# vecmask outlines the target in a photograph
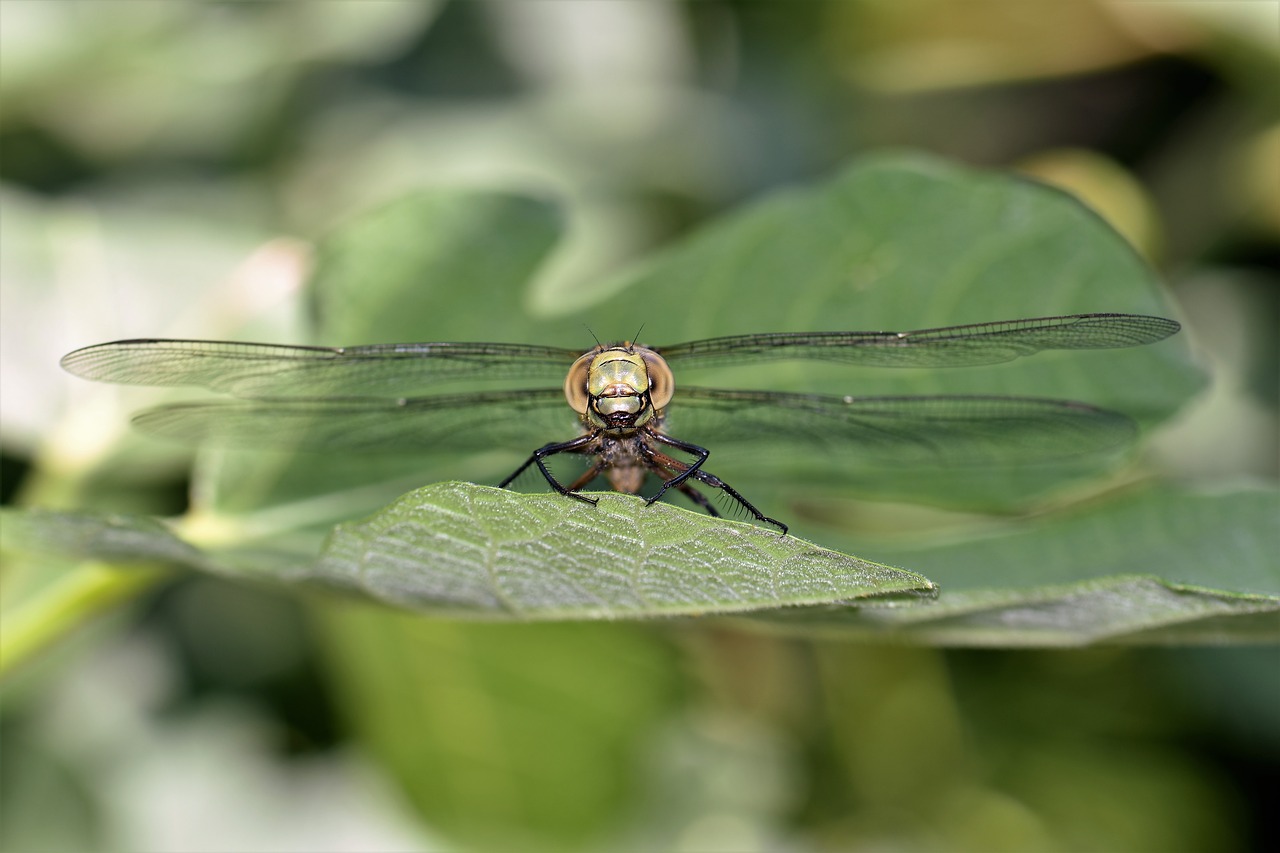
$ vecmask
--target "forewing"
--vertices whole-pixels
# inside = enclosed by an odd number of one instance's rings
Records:
[[[655,349],[675,367],[757,362],[762,360],[813,359],[871,366],[902,367],[968,366],[998,363],[1047,350],[1064,349],[1104,349],[1151,344],[1177,332],[1180,324],[1164,318],[1122,314],[1083,314],[985,323],[903,332],[830,332],[755,334],[709,339]]]
[[[530,391],[431,396],[400,401],[368,398],[330,399],[293,398],[219,401],[169,405],[145,410],[134,417],[134,425],[146,433],[189,443],[212,443],[233,448],[406,453],[425,453],[502,448],[530,451],[549,442],[569,440],[580,432],[575,415],[565,402],[562,390],[555,388]]]
[[[518,344],[463,343],[384,344],[339,348],[211,341],[140,339],[101,344],[74,351],[62,359],[62,367],[79,376],[106,382],[159,386],[191,386],[226,392],[243,397],[322,396],[411,397],[432,391],[444,382],[478,379],[532,379],[561,381],[580,352],[566,349]]]
[[[856,460],[869,466],[950,467],[1006,466],[1079,460],[1083,457],[1119,452],[1136,437],[1136,425],[1125,415],[1075,402],[1035,398],[990,396],[880,397],[837,397],[760,391],[678,388],[663,427],[671,436],[710,448],[714,455],[728,454],[738,447],[761,457],[793,451]]]

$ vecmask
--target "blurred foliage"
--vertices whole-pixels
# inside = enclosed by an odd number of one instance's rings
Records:
[[[536,277],[527,293],[468,303],[465,287],[423,279],[423,300],[457,299],[447,314],[391,309],[379,320],[444,336],[523,340],[536,320],[566,341],[584,337],[568,306],[611,294],[623,264],[765,189],[832,174],[855,153],[905,145],[975,165],[1019,168],[1083,197],[1161,270],[1214,380],[1211,390],[1154,440],[1145,467],[1213,491],[1277,477],[1278,317],[1280,38],[1270,4],[995,3],[759,2],[177,3],[0,2],[0,445],[5,502],[46,508],[181,515],[202,544],[228,533],[202,506],[253,507],[272,476],[207,455],[198,459],[191,498],[187,455],[124,433],[127,416],[147,395],[91,386],[58,373],[57,357],[88,342],[155,335],[302,341],[313,319],[339,343],[365,336],[319,283],[309,310],[299,310],[312,239],[420,188],[485,189],[557,200],[567,241],[550,254],[535,242],[508,244],[504,226],[457,219],[476,252],[437,260],[452,282],[474,267]],[[57,586],[83,564],[5,560],[2,604],[52,588],[73,633],[6,679],[0,710],[0,848],[5,850],[214,849],[845,849],[874,846],[956,850],[1269,849],[1278,843],[1270,812],[1280,748],[1275,648],[1056,652],[946,652],[784,638],[720,624],[471,626],[429,621],[214,579],[146,575],[133,606],[104,613],[103,586]],[[987,518],[809,498],[847,526],[990,533]],[[431,260],[440,233],[389,237],[387,255]],[[908,319],[931,310],[918,296],[893,308]],[[266,537],[288,525],[270,514],[251,517]],[[675,294],[662,298],[677,319],[698,313]],[[464,465],[433,477],[479,478]],[[98,580],[129,569],[92,566]],[[423,483],[402,469],[402,492]]]

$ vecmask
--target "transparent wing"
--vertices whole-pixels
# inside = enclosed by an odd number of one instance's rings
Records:
[[[580,433],[576,415],[566,404],[561,388],[528,391],[432,396],[401,401],[370,398],[229,400],[168,405],[145,410],[134,417],[133,424],[146,433],[190,443],[210,442],[235,448],[319,451],[404,452],[422,453],[502,448],[530,451],[550,442],[569,440]]]
[[[138,339],[95,345],[72,352],[62,359],[63,368],[84,378],[128,384],[202,387],[243,397],[317,396],[410,397],[436,390],[441,383],[458,380],[511,379],[561,380],[581,351],[536,345],[444,342],[375,345],[337,348],[209,341]],[[1162,318],[1119,314],[1088,314],[986,323],[909,332],[838,332],[757,334],[709,339],[656,349],[677,367],[733,362],[804,358],[877,366],[962,366],[995,363],[1049,349],[1091,349],[1133,346],[1155,342],[1179,330],[1178,323]]]
[[[718,458],[740,450],[759,456],[794,451],[856,458],[871,465],[976,466],[1047,462],[1121,450],[1133,440],[1137,428],[1125,415],[1073,402],[1036,398],[969,396],[903,397],[840,397],[760,391],[680,388],[663,426],[673,437],[707,446]],[[146,433],[189,442],[212,442],[233,447],[336,451],[428,453],[499,448],[526,450],[577,436],[580,427],[558,388],[529,391],[430,396],[401,401],[367,398],[230,400],[169,405],[143,411],[133,423]]]
[[[478,343],[411,343],[334,348],[209,341],[141,339],[107,343],[79,349],[62,358],[62,366],[73,374],[89,379],[126,384],[202,387],[243,397],[317,396],[410,397],[433,390],[442,382],[464,379],[533,379],[562,381],[580,351],[531,345]]]
[[[836,457],[852,457],[873,467],[886,465],[964,467],[1065,461],[1120,451],[1136,438],[1136,424],[1122,414],[1070,401],[1006,396],[840,397],[760,391],[678,388],[663,427],[671,436],[707,447],[714,457],[739,447],[760,457],[792,451]]]
[[[1103,349],[1151,344],[1177,332],[1180,324],[1164,318],[1123,314],[1082,314],[975,324],[905,332],[832,332],[755,334],[715,338],[655,349],[675,367],[796,358],[826,360],[860,365],[902,367],[932,367],[965,366],[999,363],[1046,350],[1063,349]]]

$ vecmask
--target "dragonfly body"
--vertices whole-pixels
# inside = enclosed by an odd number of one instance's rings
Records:
[[[788,526],[767,516],[720,479],[700,469],[709,456],[708,449],[667,436],[663,430],[664,412],[674,393],[674,378],[664,358],[653,349],[631,343],[598,347],[578,357],[569,371],[563,387],[567,403],[580,417],[584,433],[576,439],[542,446],[500,485],[505,488],[531,465],[536,465],[552,488],[561,494],[595,505],[596,499],[584,496],[579,491],[603,473],[617,492],[639,494],[649,472],[661,478],[662,486],[646,503],[656,503],[671,487],[679,490],[712,515],[719,515],[709,501],[687,483],[690,478],[725,492],[757,520],[777,526],[785,535]],[[569,486],[562,485],[547,468],[544,459],[565,452],[594,457],[587,471]],[[693,455],[697,460],[688,464],[659,449],[661,444]]]
[[[1082,403],[1035,397],[977,396],[860,397],[676,386],[672,370],[795,358],[881,367],[949,367],[994,364],[1043,351],[1118,348],[1154,343],[1179,331],[1174,320],[1132,314],[1078,314],[898,332],[828,332],[749,334],[660,347],[626,343],[583,351],[525,344],[457,343],[382,344],[341,348],[140,338],[86,347],[64,356],[63,367],[85,378],[130,384],[202,387],[231,394],[238,399],[166,405],[142,412],[133,421],[148,432],[189,441],[215,440],[233,446],[334,450],[435,452],[531,446],[538,437],[564,436],[574,423],[564,416],[566,400],[578,419],[578,436],[540,446],[502,486],[535,464],[556,492],[592,502],[578,491],[602,473],[618,491],[637,494],[650,474],[663,482],[650,503],[674,488],[714,515],[715,509],[693,483],[723,491],[757,520],[786,531],[786,525],[764,515],[719,478],[702,470],[710,452],[685,438],[764,448],[783,442],[806,445],[826,455],[851,454],[892,466],[1018,466],[1113,451],[1131,442],[1137,430],[1129,417]],[[588,457],[587,472],[569,485],[560,484],[545,466],[546,458],[566,453]],[[518,390],[443,392],[451,385],[495,379],[518,382]],[[529,387],[536,378],[562,382],[562,387]],[[682,438],[667,433],[671,422]]]

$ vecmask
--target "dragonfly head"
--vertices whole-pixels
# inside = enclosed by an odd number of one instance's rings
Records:
[[[645,424],[668,404],[673,392],[672,374],[665,361],[654,351],[635,345],[620,345],[593,349],[576,360],[566,378],[564,389],[567,402],[590,426],[611,431],[629,432]]]

